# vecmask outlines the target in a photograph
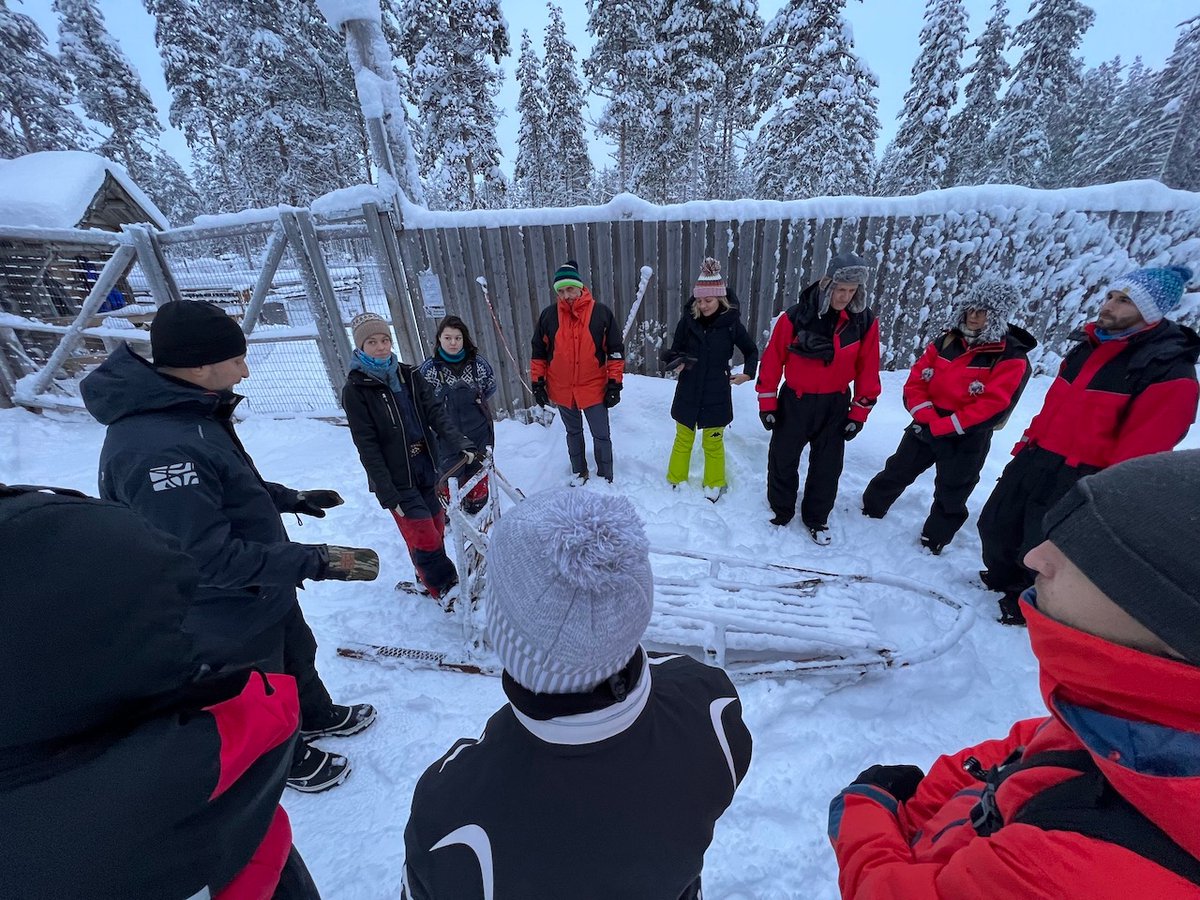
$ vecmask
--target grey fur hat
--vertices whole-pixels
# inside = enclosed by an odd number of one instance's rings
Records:
[[[584,693],[622,669],[635,653],[650,619],[654,594],[648,542],[641,519],[628,499],[575,488],[561,488],[535,494],[497,521],[488,549],[486,636],[508,672],[520,685],[536,693]]]
[[[968,339],[968,343],[980,344],[997,343],[1007,335],[1010,318],[1020,298],[1019,292],[1011,283],[995,276],[985,276],[978,281],[962,296],[952,304],[944,326],[947,331],[962,330],[965,314],[970,310],[985,310],[988,314],[987,323],[981,333],[974,340]]]
[[[820,291],[820,305],[819,314],[823,315],[829,311],[833,285],[851,283],[859,286],[847,309],[851,313],[860,313],[867,307],[865,290],[871,270],[864,258],[850,251],[840,251],[831,259],[826,271],[828,281]]]

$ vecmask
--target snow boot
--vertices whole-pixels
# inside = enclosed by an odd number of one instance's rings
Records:
[[[727,486],[711,486],[704,489],[704,495],[706,499],[715,504],[724,496],[727,491]]]
[[[589,478],[589,473],[585,471],[586,472],[573,474],[568,483],[569,486],[574,487],[580,487],[585,485]]]
[[[418,582],[406,580],[400,580],[395,585],[395,590],[400,592],[427,597],[431,595],[429,590],[422,584]]]
[[[999,601],[1000,616],[998,621],[1004,625],[1026,627],[1026,620],[1019,607],[1020,592],[1007,592]]]
[[[920,543],[922,547],[929,550],[931,554],[937,556],[941,554],[946,545],[943,543],[938,543],[932,540],[925,535],[921,535],[920,539]]]
[[[377,717],[377,712],[371,704],[362,703],[350,705],[333,705],[327,723],[316,727],[301,729],[301,736],[305,741],[323,737],[348,736],[356,734],[370,727]]]
[[[319,793],[341,784],[350,774],[350,762],[343,756],[332,754],[312,745],[306,745],[302,758],[292,766],[287,779],[287,786],[300,792],[309,793]]]
[[[788,525],[794,516],[794,513],[786,513],[776,511],[770,520],[770,524],[781,527],[784,527]]]
[[[832,538],[831,533],[827,524],[822,524],[818,525],[806,525],[813,542],[821,546],[828,546],[831,542]]]

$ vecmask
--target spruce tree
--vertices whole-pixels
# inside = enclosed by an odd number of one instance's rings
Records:
[[[1010,30],[1006,22],[1007,13],[1006,0],[995,0],[991,15],[982,33],[971,45],[977,48],[975,60],[963,73],[971,78],[965,87],[963,108],[950,119],[950,163],[946,180],[947,185],[977,184],[982,179],[988,167],[985,149],[988,136],[999,116],[1001,88],[1011,75],[1011,68],[1004,56],[1010,37]]]
[[[176,159],[164,150],[158,149],[154,156],[148,182],[142,185],[153,201],[175,227],[187,225],[198,215],[211,211],[201,197],[190,177]]]
[[[76,94],[86,115],[110,132],[98,149],[99,153],[123,166],[136,183],[148,184],[153,166],[153,157],[162,130],[155,107],[139,76],[107,29],[96,0],[54,0],[53,7],[59,18],[59,44],[61,61],[76,85]]]
[[[519,87],[517,110],[519,117],[518,150],[514,168],[513,189],[515,203],[527,207],[538,208],[546,205],[548,198],[548,178],[547,155],[550,136],[547,130],[546,107],[546,89],[542,73],[542,63],[533,47],[529,34],[526,29],[522,34],[521,48],[516,75]]]
[[[561,8],[548,2],[549,17],[544,46],[547,127],[551,139],[547,143],[547,171],[551,185],[549,201],[552,205],[565,206],[586,204],[590,198],[592,169],[587,147],[583,117],[584,94],[575,63],[575,49],[567,38]]]
[[[1048,187],[1072,187],[1100,183],[1106,180],[1106,163],[1114,148],[1112,142],[1123,123],[1114,120],[1122,85],[1121,75],[1122,64],[1118,57],[1085,71],[1079,83],[1068,97],[1062,114],[1051,123],[1050,134],[1051,153]]]
[[[48,50],[45,35],[30,17],[8,8],[6,0],[0,0],[0,157],[9,158],[38,151],[83,149],[90,143],[86,126],[69,107],[73,97],[70,77],[57,57]]]
[[[589,14],[587,30],[595,38],[590,54],[582,63],[590,91],[607,101],[596,124],[596,133],[609,139],[615,147],[613,158],[615,169],[603,182],[617,192],[634,191],[646,155],[642,152],[648,141],[653,101],[649,74],[654,61],[652,46],[655,16],[654,3],[650,0],[586,0]]]
[[[950,153],[949,118],[958,96],[958,82],[961,76],[961,61],[967,29],[967,16],[961,0],[927,0],[924,26],[920,33],[920,51],[911,73],[911,85],[904,98],[904,105],[898,117],[900,124],[887,156],[880,180],[880,192],[887,195],[913,194],[945,186]]]
[[[1079,0],[1032,0],[1029,16],[1014,32],[1014,46],[1024,48],[1002,102],[1000,116],[988,140],[989,181],[1043,187],[1052,179],[1050,132],[1054,118],[1063,114],[1065,101],[1081,77],[1082,63],[1074,54],[1095,18],[1094,12]]]
[[[851,32],[841,13],[846,0],[789,0],[766,28],[760,58],[759,103],[770,111],[748,156],[760,196],[774,199],[866,193],[875,177],[874,147],[879,127],[875,92],[879,81],[854,52]]]
[[[1200,190],[1200,15],[1180,23],[1182,31],[1163,69],[1156,75],[1142,131],[1137,140],[1137,174],[1141,177],[1156,179],[1171,187],[1193,191]]]

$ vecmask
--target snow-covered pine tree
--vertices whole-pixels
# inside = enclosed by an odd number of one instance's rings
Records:
[[[189,224],[196,216],[210,211],[187,173],[175,158],[160,147],[155,153],[148,181],[142,185],[155,203],[175,227]]]
[[[879,192],[885,195],[913,194],[946,186],[946,173],[950,156],[949,115],[957,100],[962,57],[967,30],[967,16],[961,0],[927,0],[923,26],[919,37],[920,50],[911,72],[911,85],[905,96],[896,136],[889,148],[879,179]]]
[[[587,30],[595,38],[590,54],[583,62],[583,69],[591,92],[607,101],[596,125],[596,133],[608,138],[615,147],[613,158],[615,169],[611,176],[601,181],[617,192],[633,191],[636,186],[653,103],[649,74],[654,61],[651,46],[655,18],[654,3],[650,0],[586,0],[589,14]]]
[[[542,63],[533,47],[529,34],[526,29],[523,33],[516,75],[519,87],[517,110],[519,117],[518,150],[514,168],[512,191],[515,205],[539,209],[547,204],[548,184],[547,153],[550,136],[547,130],[546,107],[546,89],[542,73]]]
[[[107,29],[96,0],[54,0],[52,7],[58,16],[60,58],[76,87],[76,94],[86,116],[109,131],[98,150],[100,154],[124,166],[136,183],[148,184],[162,128],[157,118],[157,111],[139,76]]]
[[[1116,57],[1084,72],[1079,83],[1068,96],[1063,113],[1051,121],[1048,187],[1070,187],[1101,183],[1104,177],[1105,161],[1115,149],[1111,143],[1125,123],[1115,120],[1122,83],[1121,77],[1122,65],[1120,58]]]
[[[1000,116],[988,139],[989,181],[1042,187],[1053,174],[1048,165],[1051,156],[1050,133],[1053,118],[1062,115],[1064,102],[1081,77],[1082,63],[1074,54],[1095,18],[1093,10],[1078,0],[1031,0],[1029,17],[1015,29],[1013,45],[1024,48],[1001,104]]]
[[[758,83],[759,102],[769,114],[747,156],[756,180],[758,196],[776,199],[866,193],[874,178],[874,147],[879,128],[876,75],[854,54],[852,32],[842,15],[846,0],[789,0],[765,29],[761,55],[762,69]]]
[[[739,147],[744,148],[747,138],[757,123],[759,116],[754,104],[755,57],[752,52],[758,47],[764,26],[756,0],[732,0],[713,9],[713,55],[722,76],[716,87],[705,125],[711,150],[704,157],[704,197],[712,199],[732,199],[748,195],[751,187],[739,157]]]
[[[1008,11],[1005,0],[996,0],[982,34],[970,45],[977,48],[976,60],[963,71],[970,79],[964,90],[964,103],[961,110],[950,119],[950,159],[945,185],[978,184],[987,170],[986,147],[987,138],[999,116],[1001,88],[1011,75],[1011,68],[1004,56],[1010,37],[1010,30],[1006,21]]]
[[[1147,68],[1139,56],[1130,65],[1105,122],[1106,128],[1096,140],[1086,162],[1081,162],[1079,168],[1093,173],[1087,183],[1111,183],[1141,177],[1142,158],[1139,152],[1141,139],[1145,132],[1145,123],[1152,105],[1156,73]]]
[[[71,80],[59,59],[49,51],[45,35],[30,17],[8,8],[6,0],[0,0],[0,157],[7,158],[45,150],[84,149],[90,142],[86,126],[68,106],[73,101]]]
[[[1155,77],[1149,107],[1137,145],[1137,177],[1153,178],[1171,187],[1193,191],[1200,190],[1200,15],[1180,23],[1181,33],[1164,67]]]
[[[546,98],[546,116],[549,138],[546,148],[547,172],[550,187],[547,205],[562,206],[580,205],[589,202],[592,172],[583,118],[584,94],[575,61],[575,48],[567,38],[562,9],[552,3],[547,3],[549,14],[544,46],[544,61]]]
[[[501,152],[495,135],[500,114],[493,99],[503,76],[498,62],[510,52],[507,25],[496,0],[403,0],[397,4],[397,16],[401,31],[401,51],[408,67],[409,102],[418,113],[419,154],[429,205],[447,209],[480,209],[486,196],[494,204],[502,201],[508,189],[500,164]]]

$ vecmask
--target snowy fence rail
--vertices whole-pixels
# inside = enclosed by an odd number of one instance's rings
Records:
[[[1107,281],[1135,265],[1200,262],[1200,195],[1140,182],[1052,192],[1006,187],[959,188],[908,198],[841,198],[780,202],[699,202],[659,208],[624,194],[603,207],[447,213],[410,207],[392,211],[377,189],[348,189],[354,208],[331,212],[338,204],[255,211],[161,232],[136,227],[117,233],[0,228],[0,398],[34,406],[78,406],[78,381],[123,338],[144,348],[155,308],[170,298],[209,299],[239,318],[250,339],[251,378],[243,384],[253,412],[290,415],[338,415],[338,393],[350,355],[349,320],[366,309],[391,318],[402,358],[416,363],[429,352],[437,319],[448,312],[461,316],[499,375],[498,414],[519,416],[531,402],[521,380],[527,372],[533,326],[540,308],[553,301],[550,277],[560,262],[573,257],[595,296],[625,321],[634,302],[643,265],[654,271],[627,345],[627,370],[658,375],[658,351],[678,320],[704,255],[718,257],[751,332],[763,346],[772,320],[824,269],[833,251],[855,248],[875,266],[870,298],[880,320],[885,368],[903,368],[941,326],[949,304],[984,273],[1010,278],[1025,298],[1015,318],[1043,342],[1037,357],[1044,370],[1053,367],[1072,329],[1093,313]],[[67,260],[78,270],[81,246],[96,265],[67,292],[48,290],[46,274]],[[130,301],[123,309],[101,311],[113,285]],[[1200,305],[1194,293],[1178,318],[1196,325]]]

